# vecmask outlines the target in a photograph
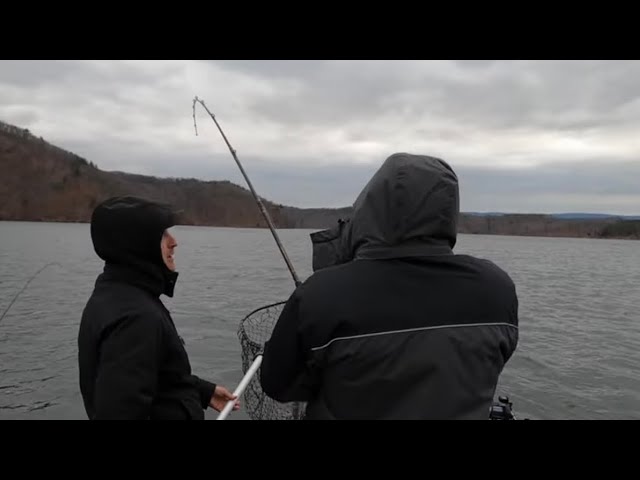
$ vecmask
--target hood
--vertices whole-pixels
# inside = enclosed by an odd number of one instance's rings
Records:
[[[397,153],[387,158],[362,191],[354,203],[350,234],[350,257],[355,258],[392,258],[449,254],[456,243],[459,208],[458,179],[452,168],[445,161],[429,156]]]
[[[176,224],[176,215],[169,206],[130,196],[111,198],[98,205],[93,212],[91,220],[91,236],[95,252],[106,264],[110,271],[127,271],[127,280],[145,287],[158,295],[162,293],[172,296],[177,274],[169,270],[163,262],[161,251],[161,241],[164,230]]]

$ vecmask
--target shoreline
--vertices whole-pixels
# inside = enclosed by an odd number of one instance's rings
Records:
[[[533,238],[575,239],[606,240],[622,240],[635,241],[640,240],[640,236],[595,236],[573,235],[522,234],[512,233],[503,233],[471,232],[459,231],[458,234],[463,235],[512,237]],[[32,220],[20,220],[0,219],[0,223],[24,223],[39,224],[43,223],[62,224],[80,224],[89,225],[90,222],[83,220],[58,220],[54,219]],[[201,224],[177,224],[178,227],[195,227],[218,228],[268,230],[268,227],[256,226],[217,225]],[[311,227],[297,227],[281,228],[276,226],[276,230],[280,231],[293,230],[305,230],[316,231],[323,230],[324,227],[313,228]]]

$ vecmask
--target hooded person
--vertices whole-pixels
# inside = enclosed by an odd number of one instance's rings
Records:
[[[314,273],[294,291],[286,303],[265,348],[260,373],[261,386],[266,395],[280,402],[306,402],[306,419],[488,419],[501,371],[516,349],[518,338],[518,302],[515,286],[508,274],[490,261],[452,253],[456,243],[459,208],[458,180],[450,165],[439,159],[427,156],[398,153],[387,158],[356,199],[350,221],[311,236],[314,248]]]
[[[182,419],[204,419],[204,411],[210,406],[219,411],[234,397],[226,388],[204,380],[192,374],[189,358],[169,312],[158,297],[163,294],[173,297],[178,274],[175,270],[174,250],[177,244],[169,229],[176,224],[176,214],[167,206],[139,198],[127,196],[110,198],[97,206],[92,214],[90,230],[95,253],[105,262],[103,271],[97,278],[94,289],[83,311],[78,336],[78,355],[80,388],[87,416],[92,420],[113,419],[144,419],[159,420]]]

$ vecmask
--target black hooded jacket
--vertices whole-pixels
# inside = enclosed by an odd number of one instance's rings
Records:
[[[169,207],[132,197],[118,197],[106,201],[95,209],[91,221],[91,235],[96,254],[105,261],[104,272],[97,277],[94,289],[82,315],[78,338],[80,387],[87,415],[91,419],[203,419],[205,411],[216,385],[192,375],[189,359],[169,312],[159,299],[161,293],[172,297],[178,274],[169,270],[163,263],[160,244],[164,230],[174,225],[174,217]]]
[[[514,284],[505,272],[490,261],[452,253],[456,240],[459,209],[458,182],[455,173],[445,162],[432,157],[398,153],[387,159],[355,201],[352,220],[343,227],[336,264],[316,271],[289,298],[265,348],[260,377],[264,392],[277,401],[307,401],[306,419],[487,419],[501,371],[516,349],[518,338],[518,302]]]

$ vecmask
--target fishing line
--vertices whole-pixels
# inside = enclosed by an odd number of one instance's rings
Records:
[[[60,265],[56,262],[50,262],[41,268],[34,274],[30,277],[20,291],[14,296],[12,300],[7,307],[0,318],[0,323],[2,321],[13,305],[17,299],[26,289],[29,285],[43,270],[52,265]]]

